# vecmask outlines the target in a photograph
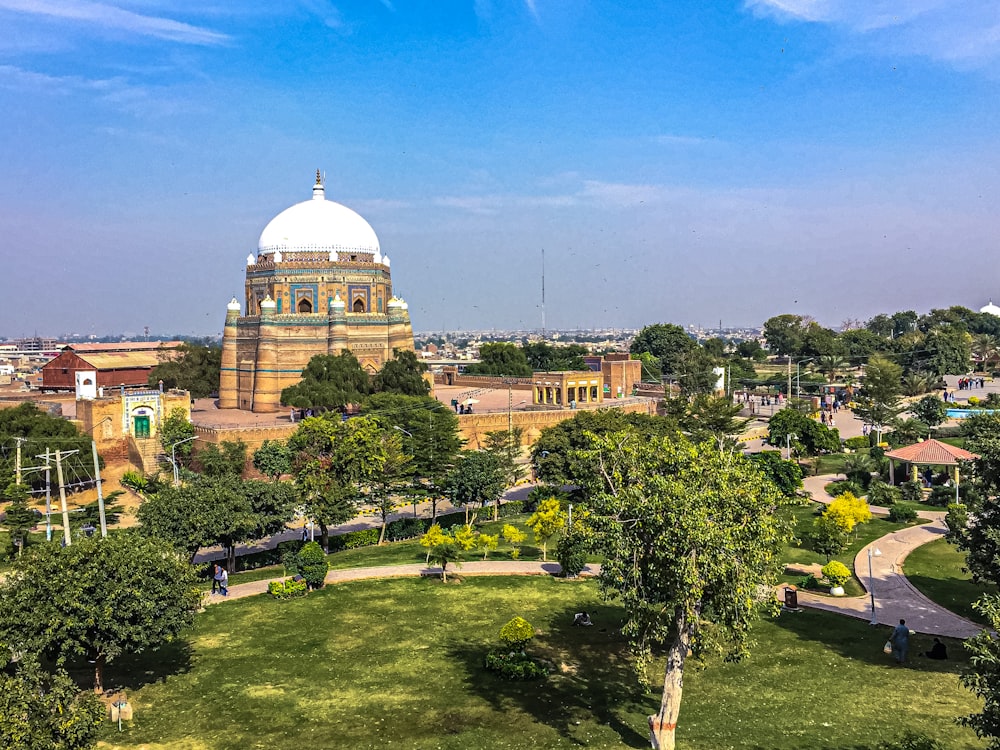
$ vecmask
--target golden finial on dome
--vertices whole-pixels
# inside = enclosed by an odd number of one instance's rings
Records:
[[[320,169],[316,169],[316,185],[322,185],[322,182],[321,173]]]

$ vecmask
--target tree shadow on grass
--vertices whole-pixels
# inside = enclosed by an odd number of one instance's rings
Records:
[[[186,639],[176,639],[155,650],[137,654],[124,654],[105,667],[103,677],[105,692],[112,692],[121,690],[134,691],[146,685],[162,681],[171,676],[187,673],[191,668],[191,659],[192,649]],[[67,671],[81,687],[92,688],[94,680],[94,666],[83,659],[77,659],[67,665]]]
[[[572,627],[574,611],[557,611],[547,623],[532,623],[544,632],[529,643],[528,654],[552,666],[552,672],[547,679],[532,681],[509,681],[484,668],[484,659],[488,650],[500,643],[451,643],[448,654],[464,665],[466,690],[481,697],[499,712],[522,711],[538,722],[552,727],[563,737],[578,745],[589,744],[583,734],[593,729],[594,724],[608,727],[618,735],[623,746],[637,748],[649,747],[648,736],[644,733],[645,717],[655,709],[649,695],[642,691],[627,657],[627,646],[620,632],[621,608],[597,605],[590,612],[594,627]],[[627,723],[622,717],[627,714],[637,714],[637,720]]]
[[[863,620],[806,608],[799,612],[782,612],[771,620],[775,625],[795,635],[799,640],[817,642],[847,658],[890,668],[897,668],[892,656],[884,653],[882,648],[892,632],[892,626],[886,625],[871,626]],[[910,637],[908,663],[901,668],[926,672],[958,674],[966,664],[967,655],[961,640],[941,637],[947,649],[949,660],[930,660],[922,655],[933,646],[933,635],[915,634]]]

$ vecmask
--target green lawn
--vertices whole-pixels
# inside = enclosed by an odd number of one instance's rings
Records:
[[[628,665],[618,628],[621,610],[602,603],[593,581],[564,582],[546,577],[469,578],[446,586],[432,579],[398,579],[341,584],[286,603],[259,596],[212,607],[200,614],[186,640],[158,653],[112,665],[107,677],[128,686],[136,717],[123,734],[107,725],[102,747],[190,750],[315,748],[516,749],[648,747],[645,716],[655,710],[659,694],[641,691]],[[954,750],[981,748],[971,732],[954,725],[954,717],[977,709],[975,699],[957,683],[958,660],[939,664],[917,657],[910,668],[892,667],[881,649],[888,630],[826,613],[805,611],[758,624],[758,646],[744,663],[728,664],[715,656],[702,664],[688,661],[678,745],[692,750],[817,748],[866,750],[909,729],[928,734]],[[545,682],[503,682],[481,668],[483,656],[503,623],[516,613],[524,616],[541,632],[531,648],[558,668]],[[590,610],[596,627],[571,628],[572,612]],[[958,643],[947,644],[955,658],[962,654]],[[661,679],[662,662],[656,663],[652,678]],[[918,636],[912,651],[927,647]]]
[[[926,596],[947,609],[981,624],[985,624],[984,620],[970,605],[986,593],[997,593],[996,587],[984,584],[978,585],[973,583],[969,574],[963,571],[966,556],[943,538],[921,546],[908,555],[904,562],[904,572],[910,582]]]

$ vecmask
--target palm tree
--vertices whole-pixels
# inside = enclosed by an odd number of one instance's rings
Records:
[[[858,482],[863,488],[867,487],[871,479],[871,474],[876,468],[876,464],[868,454],[856,453],[846,457],[842,466],[842,471],[848,480],[853,480]]]
[[[816,369],[825,375],[828,381],[832,383],[836,380],[836,376],[846,367],[846,362],[844,358],[837,355],[828,355],[819,357]]]
[[[1000,349],[996,338],[989,334],[976,334],[972,338],[971,350],[976,361],[981,364],[981,369],[986,370],[988,363],[997,359],[1000,355]]]
[[[433,561],[441,566],[442,582],[446,582],[447,578],[446,569],[449,562],[455,562],[457,565],[461,559],[460,551],[453,541],[448,540],[432,548],[430,553],[430,557]]]
[[[904,376],[901,382],[903,393],[908,396],[917,396],[927,393],[935,388],[936,384],[937,378],[931,374],[919,372],[911,372]]]

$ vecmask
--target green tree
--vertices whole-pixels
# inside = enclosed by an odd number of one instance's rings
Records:
[[[881,313],[870,319],[865,325],[866,329],[873,334],[884,339],[893,339],[893,321],[887,314]]]
[[[532,370],[549,372],[560,371],[578,371],[587,369],[583,357],[589,354],[587,348],[579,344],[571,344],[557,347],[543,341],[525,343],[522,348]]]
[[[728,444],[735,448],[734,437],[740,434],[751,420],[739,417],[740,406],[732,403],[731,399],[704,394],[699,394],[689,401],[678,400],[680,408],[675,416],[682,431],[688,434],[695,443],[705,440],[713,440],[720,451]]]
[[[796,450],[809,455],[832,452],[840,452],[841,448],[838,431],[825,426],[795,409],[786,407],[775,413],[768,422],[769,434],[769,443],[780,448],[786,445],[786,436],[791,436],[790,445]]]
[[[736,660],[749,650],[751,624],[759,609],[776,604],[770,593],[780,567],[780,556],[790,531],[778,509],[783,501],[779,492],[739,453],[722,453],[707,445],[692,445],[681,437],[652,439],[633,432],[596,437],[584,456],[591,462],[592,478],[587,488],[596,545],[605,557],[599,581],[605,595],[620,598],[625,612],[623,633],[627,636],[640,673],[644,675],[654,648],[668,646],[660,710],[649,719],[654,747],[672,750],[682,694],[683,675],[687,654],[701,655],[713,645],[728,644],[729,657]]]
[[[637,354],[632,353],[629,358],[641,361],[641,378],[643,382],[647,382],[662,383],[663,373],[659,358],[648,352],[642,352]]]
[[[28,505],[30,495],[27,485],[12,483],[7,486],[4,494],[6,499],[10,502],[4,516],[4,523],[10,536],[12,544],[16,547],[18,556],[20,556],[28,541],[29,530],[35,525],[35,515]]]
[[[320,545],[313,541],[303,545],[295,555],[295,565],[297,573],[305,579],[307,586],[311,589],[318,589],[323,587],[329,567],[329,562],[326,555]]]
[[[179,463],[183,463],[183,459],[191,456],[195,434],[194,426],[188,419],[187,413],[183,407],[175,407],[161,423],[158,434],[161,446],[168,457],[176,457]]]
[[[490,504],[494,504],[495,516],[498,502],[506,487],[506,483],[503,468],[495,455],[480,451],[469,451],[462,456],[455,467],[446,479],[444,491],[453,504],[465,506],[466,524],[470,523],[469,514],[470,507],[478,503],[483,508]]]
[[[509,343],[499,342],[495,343],[485,343],[479,348],[480,362],[466,367],[466,373],[477,375],[489,375],[511,377],[531,377],[532,371],[523,349],[517,345]]]
[[[512,559],[518,559],[520,550],[518,545],[522,544],[526,537],[525,532],[510,524],[504,524],[501,534],[504,541],[512,546]]]
[[[966,493],[965,503],[950,507],[946,521],[949,527],[948,538],[962,551],[966,553],[966,566],[974,582],[986,581],[1000,586],[1000,504],[997,500],[1000,496],[1000,418],[996,415],[975,416],[965,421],[973,423],[974,432],[966,441],[966,449],[980,456],[971,463],[972,491]]]
[[[441,567],[441,572],[442,582],[447,582],[447,567],[450,562],[460,566],[461,557],[461,553],[453,540],[448,539],[430,549],[430,559]]]
[[[13,408],[0,409],[0,433],[3,437],[4,446],[0,450],[0,488],[4,488],[15,481],[15,460],[14,438],[24,438],[21,446],[22,466],[38,465],[42,462],[34,457],[43,455],[47,448],[63,451],[78,451],[63,458],[63,468],[67,476],[88,477],[92,475],[93,469],[90,437],[80,433],[73,423],[61,417],[53,416],[31,402],[24,402]],[[36,489],[44,488],[44,472],[36,472],[22,477],[23,482]]]
[[[376,458],[382,449],[381,439],[383,432],[378,423],[369,417],[358,417],[345,422],[325,416],[304,419],[289,440],[289,447],[293,454],[293,470],[296,488],[307,515],[320,526],[322,544],[325,550],[329,551],[329,527],[343,523],[355,516],[363,499],[362,486],[367,486],[380,466]]]
[[[415,353],[408,350],[394,349],[393,356],[374,377],[372,385],[374,393],[396,393],[411,396],[426,396],[430,390],[430,386],[422,375],[427,369],[427,365],[418,360]]]
[[[274,440],[267,440],[253,453],[253,464],[256,470],[276,483],[282,475],[290,473],[292,466],[292,454],[286,441]]]
[[[738,343],[736,348],[737,354],[741,357],[759,362],[766,361],[767,353],[756,339],[752,339]]]
[[[536,544],[542,544],[543,561],[547,561],[547,544],[552,537],[566,526],[568,516],[561,509],[559,501],[555,498],[549,498],[539,503],[535,513],[526,521],[526,526],[532,530]]]
[[[183,343],[174,350],[161,349],[158,353],[160,363],[151,370],[148,380],[149,387],[156,388],[162,379],[165,389],[180,389],[188,391],[192,398],[202,398],[218,393],[220,381],[221,361],[221,347]]]
[[[593,411],[579,411],[571,418],[544,429],[532,448],[532,460],[538,479],[551,484],[583,484],[590,470],[589,464],[580,460],[576,451],[590,446],[591,434],[600,435],[634,428],[646,434],[659,437],[676,433],[679,426],[674,418],[631,413],[609,409]]]
[[[768,349],[773,353],[782,356],[796,356],[801,354],[804,341],[804,321],[801,316],[790,314],[782,314],[769,319],[764,323],[763,332],[768,345]]]
[[[848,542],[848,533],[836,518],[824,514],[814,520],[814,531],[811,537],[811,545],[814,551],[825,556],[827,563],[836,555],[846,549]]]
[[[103,668],[121,655],[156,649],[190,625],[201,600],[193,568],[166,542],[127,532],[117,532],[105,538],[82,539],[67,547],[48,544],[35,546],[16,563],[14,571],[0,589],[0,646],[5,653],[9,649],[54,658],[59,665],[71,656],[86,656],[95,662],[94,690],[103,691]]]
[[[986,596],[974,605],[975,609],[986,618],[991,626],[965,642],[964,646],[970,655],[969,667],[961,674],[962,684],[984,702],[982,711],[961,718],[960,722],[974,730],[979,737],[988,740],[987,750],[1000,750],[1000,643],[994,634],[1000,629],[1000,596]]]
[[[377,441],[376,449],[365,458],[369,468],[359,472],[366,501],[376,509],[381,519],[380,531],[378,545],[384,544],[388,517],[397,506],[396,492],[400,489],[408,474],[411,457],[403,451],[401,434],[394,430],[383,430]]]
[[[98,730],[105,717],[105,706],[95,694],[81,692],[66,672],[60,669],[50,673],[42,670],[34,660],[30,658],[17,664],[12,674],[0,673],[0,747],[23,750],[90,750],[96,746]]]
[[[308,408],[318,410],[343,410],[347,405],[361,403],[366,395],[371,392],[371,383],[368,375],[361,367],[355,356],[350,351],[345,351],[338,355],[317,355],[312,358],[302,372],[302,381],[281,391],[281,403],[298,408]]]
[[[196,459],[202,470],[203,474],[210,477],[241,477],[245,468],[247,447],[241,439],[236,441],[223,441],[219,444],[207,443],[196,455]]]
[[[876,356],[870,359],[866,367],[860,394],[855,397],[855,415],[865,423],[875,428],[880,442],[882,431],[893,424],[903,409],[901,398],[901,386],[902,368],[897,364],[887,359]]]
[[[500,430],[488,432],[485,439],[484,451],[496,457],[502,468],[507,486],[513,486],[524,477],[525,471],[524,466],[519,462],[523,437],[523,430],[519,427],[513,427],[509,430]]]
[[[448,472],[453,467],[462,444],[458,431],[458,419],[456,415],[431,396],[418,397],[387,393],[379,393],[371,396],[362,406],[362,414],[372,417],[385,429],[399,428],[405,437],[403,444],[407,454],[413,456],[409,467],[415,477],[421,479],[429,494],[434,498]]]
[[[949,325],[943,327],[933,328],[927,332],[921,350],[912,352],[908,360],[910,369],[926,371],[938,376],[949,374],[958,375],[969,372],[972,368],[971,358],[972,352],[972,337],[961,325]]]
[[[674,360],[670,371],[672,378],[676,379],[682,396],[689,398],[699,394],[708,394],[714,391],[719,377],[713,372],[713,368],[717,366],[717,360],[701,347],[697,347],[693,350],[681,354]]]
[[[252,480],[244,481],[232,476],[216,477],[200,476],[180,487],[166,487],[144,501],[136,512],[144,535],[166,540],[187,553],[192,561],[200,548],[221,544],[226,551],[227,569],[233,573],[236,569],[236,545],[262,539],[280,531],[291,518],[295,500],[293,486],[281,483],[271,483]]]
[[[773,483],[784,496],[793,497],[802,486],[802,470],[796,462],[782,459],[780,451],[775,450],[749,454],[747,457],[767,479]]]
[[[630,346],[630,352],[634,354],[648,353],[659,359],[662,371],[672,373],[676,372],[678,359],[683,355],[698,349],[698,344],[687,333],[683,328],[675,324],[659,323],[644,327],[635,338]]]

